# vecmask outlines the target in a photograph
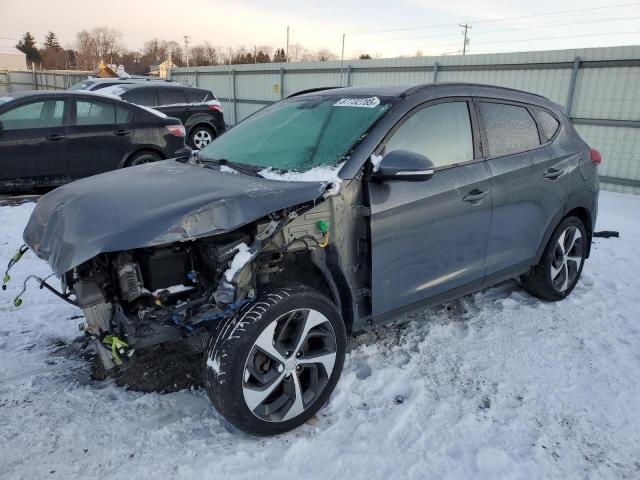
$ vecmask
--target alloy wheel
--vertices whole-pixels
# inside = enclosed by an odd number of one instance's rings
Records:
[[[194,133],[193,137],[193,141],[196,148],[201,149],[208,145],[212,140],[212,135],[209,131],[204,129],[200,129]]]
[[[550,269],[551,281],[555,289],[559,292],[564,292],[573,284],[579,273],[583,261],[584,251],[584,244],[582,235],[579,229],[572,225],[561,233],[556,244]]]
[[[266,327],[253,344],[243,370],[243,395],[247,406],[256,417],[269,422],[285,422],[298,416],[311,406],[322,393],[329,381],[335,365],[337,349],[335,332],[328,318],[318,311],[311,309],[297,309],[280,316]]]

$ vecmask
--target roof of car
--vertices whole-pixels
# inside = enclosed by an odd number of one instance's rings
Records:
[[[553,104],[553,102],[538,94],[510,88],[483,84],[452,82],[444,82],[434,84],[404,85],[370,86],[331,88],[324,90],[303,91],[291,96],[297,96],[325,94],[333,96],[371,96],[404,98],[412,95],[425,93],[465,95],[498,97],[503,99],[536,103]]]
[[[195,87],[191,87],[175,82],[161,83],[157,82],[148,82],[150,83],[142,82],[137,83],[125,83],[116,85],[120,88],[124,89],[129,90],[148,87],[152,87],[157,88],[157,87],[170,88],[185,88],[208,91],[205,89]]]

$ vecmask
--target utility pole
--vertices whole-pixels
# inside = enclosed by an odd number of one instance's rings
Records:
[[[286,57],[285,61],[288,62],[289,62],[289,26],[287,26],[286,33]]]
[[[186,61],[186,66],[189,67],[189,50],[188,46],[190,41],[190,37],[186,35],[182,37],[184,38],[185,51]]]
[[[465,55],[467,51],[467,47],[470,41],[470,39],[468,39],[468,29],[469,29],[473,28],[467,23],[463,24],[459,24],[460,27],[464,28],[464,33],[463,50],[462,54]]]

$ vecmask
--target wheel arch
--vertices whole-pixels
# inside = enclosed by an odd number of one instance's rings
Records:
[[[123,168],[127,163],[131,159],[136,155],[146,152],[150,152],[159,155],[160,159],[166,159],[167,157],[162,151],[161,149],[150,147],[144,146],[146,147],[141,147],[134,150],[124,155],[119,164],[118,168]]]
[[[265,287],[271,284],[286,281],[298,282],[313,288],[330,299],[341,313],[348,334],[352,331],[353,323],[353,316],[351,308],[351,298],[346,281],[341,275],[331,271],[326,264],[323,252],[317,253],[313,249],[301,252],[290,252],[285,254],[282,264],[282,270],[277,274],[273,275],[267,283],[258,284],[258,288]],[[305,268],[298,268],[301,264]]]
[[[185,123],[185,127],[187,130],[187,138],[192,134],[193,129],[199,126],[203,126],[212,131],[214,137],[218,137],[218,132],[216,127],[212,122],[212,120],[203,114],[195,115],[189,118]]]
[[[593,232],[593,225],[592,218],[591,214],[588,209],[582,206],[580,206],[572,209],[567,212],[563,218],[563,220],[568,217],[574,216],[580,219],[584,226],[588,237],[586,257],[587,258],[590,256],[591,244]]]

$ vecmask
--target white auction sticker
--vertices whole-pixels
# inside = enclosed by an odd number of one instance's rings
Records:
[[[342,98],[332,105],[334,106],[351,107],[374,108],[380,104],[380,99],[377,97],[370,97],[368,98]]]

